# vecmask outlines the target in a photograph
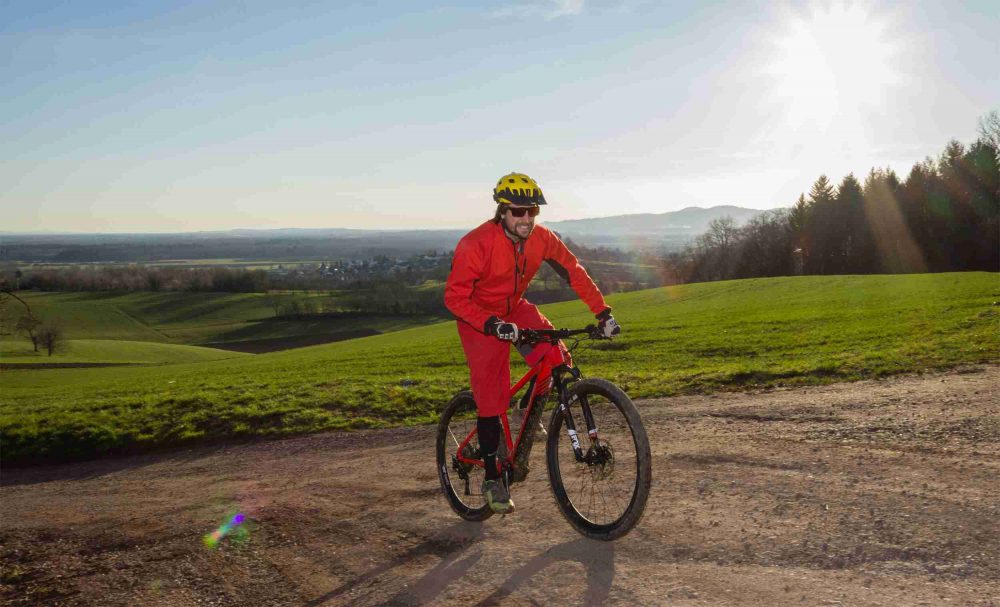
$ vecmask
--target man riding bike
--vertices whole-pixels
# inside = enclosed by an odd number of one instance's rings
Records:
[[[493,192],[493,199],[497,204],[494,217],[464,236],[457,245],[444,296],[446,306],[457,318],[458,331],[470,370],[471,387],[478,411],[477,428],[479,444],[485,463],[485,477],[481,490],[493,512],[504,514],[513,511],[514,505],[504,484],[500,481],[496,461],[502,428],[499,417],[508,408],[510,380],[509,353],[510,343],[517,343],[520,328],[553,329],[552,325],[536,306],[521,297],[544,260],[568,283],[599,320],[599,330],[609,339],[621,331],[598,288],[579,262],[555,233],[534,222],[546,201],[537,183],[525,174],[511,173],[500,178]],[[528,365],[532,366],[546,356],[554,366],[572,363],[562,343],[518,348]],[[551,378],[538,377],[534,393],[545,396],[550,388]],[[527,464],[523,461],[521,475],[527,474]]]

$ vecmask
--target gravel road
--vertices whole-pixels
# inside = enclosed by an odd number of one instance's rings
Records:
[[[0,490],[0,597],[6,605],[302,605],[886,605],[1000,605],[1000,366],[985,366],[935,374],[805,388],[646,400],[639,403],[653,451],[653,488],[645,516],[632,533],[611,544],[583,539],[561,518],[547,486],[542,445],[536,445],[529,481],[515,487],[516,514],[478,524],[463,522],[449,510],[440,492],[434,466],[433,427],[314,435],[286,440],[226,445],[53,467],[4,470]],[[212,549],[202,539],[239,512],[244,521]]]

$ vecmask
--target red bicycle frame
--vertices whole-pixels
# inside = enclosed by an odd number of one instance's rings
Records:
[[[513,465],[515,453],[520,445],[528,424],[523,422],[515,442],[512,438],[506,409],[501,417],[501,419],[507,453],[504,459],[497,459],[498,468],[502,469],[505,461]],[[541,376],[552,377],[553,366],[547,361],[547,357],[543,356],[540,361],[527,372],[522,378],[511,387],[508,393],[508,400],[530,381]],[[481,467],[485,467],[484,459],[476,459],[465,456],[466,447],[478,430],[474,427],[459,446],[457,457],[459,462]],[[527,405],[524,409],[522,420],[528,420],[540,392],[546,392],[549,388],[548,379],[542,389],[536,387],[532,388]]]

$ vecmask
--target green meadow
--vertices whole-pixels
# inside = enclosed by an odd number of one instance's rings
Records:
[[[430,319],[416,316],[352,315],[345,317],[317,317],[295,320],[276,319],[271,299],[276,296],[259,293],[242,294],[173,292],[151,293],[96,293],[92,292],[18,293],[40,318],[59,318],[69,341],[65,351],[49,357],[43,352],[35,354],[25,338],[9,336],[0,339],[0,363],[118,362],[127,356],[134,356],[135,348],[129,345],[124,352],[114,352],[116,346],[111,342],[98,349],[85,340],[104,340],[194,345],[210,343],[226,343],[265,339],[291,338],[341,332],[362,328],[385,332],[426,324]],[[312,300],[314,306],[336,305],[342,294],[296,292],[276,295],[285,299],[295,299],[302,303]],[[129,358],[127,362],[166,363],[158,353],[147,360]],[[204,353],[190,357],[191,362],[205,360]],[[169,362],[183,362],[178,357],[170,357]],[[149,353],[169,351],[149,349]]]
[[[573,356],[586,375],[604,377],[619,383],[633,398],[771,386],[809,384],[880,377],[1000,360],[1000,275],[989,273],[803,277],[741,280],[676,286],[615,295],[608,298],[625,332],[616,342],[583,342]],[[453,322],[444,322],[360,339],[264,354],[170,364],[79,369],[7,370],[0,373],[0,426],[3,463],[72,459],[232,437],[276,436],[324,430],[432,423],[452,393],[467,386],[467,370]],[[138,325],[107,319],[99,312],[80,312],[79,326],[89,325],[96,336],[113,322],[118,339],[137,340],[134,332],[150,331],[167,337],[183,325],[184,315],[162,306],[155,322],[126,305],[119,308]],[[576,327],[594,321],[580,301],[544,306],[545,313],[557,326]]]
[[[7,364],[44,365],[55,365],[71,363],[154,364],[164,364],[211,361],[244,356],[248,354],[212,348],[154,342],[98,339],[70,340],[65,351],[56,353],[50,357],[44,352],[35,352],[30,343],[25,340],[18,342],[7,342],[0,362]]]

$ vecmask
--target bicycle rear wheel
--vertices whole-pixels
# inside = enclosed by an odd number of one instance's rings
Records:
[[[586,462],[577,461],[568,431],[567,414],[559,409],[554,412],[549,427],[546,454],[550,482],[556,502],[565,518],[582,534],[593,539],[612,540],[625,535],[638,523],[644,511],[651,484],[651,457],[648,439],[637,410],[628,396],[617,386],[601,379],[587,379],[576,383],[569,391],[570,413],[578,431]],[[597,427],[598,442],[588,437],[582,407],[584,403],[588,404]]]
[[[442,414],[438,427],[436,441],[436,460],[442,489],[451,508],[464,519],[472,521],[483,521],[493,514],[481,492],[481,486],[486,474],[483,467],[458,461],[459,450],[466,438],[476,430],[477,422],[477,408],[471,391],[464,391],[457,394],[448,404]],[[477,436],[472,436],[465,448],[465,456],[474,459],[482,459]]]

